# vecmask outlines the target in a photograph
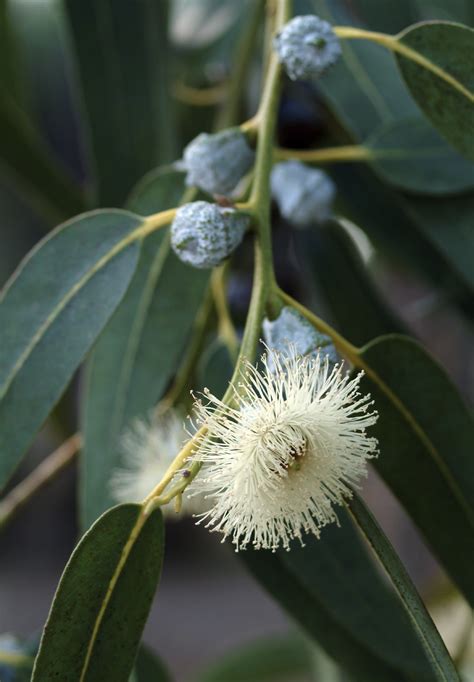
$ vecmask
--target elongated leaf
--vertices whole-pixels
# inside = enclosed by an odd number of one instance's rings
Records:
[[[367,366],[367,376],[364,380],[364,390],[371,390],[380,417],[373,431],[379,440],[381,453],[374,465],[404,506],[452,578],[470,602],[474,605],[474,580],[471,568],[474,561],[474,461],[472,454],[474,439],[474,424],[471,416],[455,388],[443,371],[418,343],[407,338],[394,335],[378,339],[361,349],[360,357]]]
[[[14,181],[25,196],[41,211],[54,220],[62,220],[83,210],[86,205],[83,193],[68,176],[65,170],[52,155],[26,115],[1,87],[0,92],[0,154],[3,172],[7,174],[9,179]]]
[[[169,65],[167,60],[170,53],[167,38],[167,19],[168,1],[144,0],[138,3],[109,0],[66,0],[65,7],[77,56],[77,67],[88,121],[89,145],[92,157],[92,170],[95,174],[99,204],[104,205],[122,205],[132,187],[143,174],[158,164],[171,161],[174,155],[173,119],[169,112],[170,100],[168,90]]]
[[[164,532],[161,512],[157,510],[147,517],[139,505],[121,505],[104,514],[84,536],[72,554],[60,582],[43,635],[32,678],[33,682],[127,682],[131,671],[142,632],[160,576],[163,557],[163,544]]]
[[[402,262],[429,277],[437,287],[444,288],[452,300],[463,308],[464,312],[472,315],[472,294],[474,290],[474,268],[467,266],[474,258],[474,242],[459,212],[459,203],[464,205],[467,197],[453,197],[439,200],[437,209],[443,217],[434,228],[418,198],[403,196],[382,184],[368,168],[359,164],[344,167],[340,164],[333,169],[340,195],[347,203],[343,212],[366,230],[375,244]],[[361,142],[378,128],[412,116],[419,116],[419,112],[401,78],[394,60],[379,46],[371,45],[369,53],[363,41],[344,41],[344,58],[318,82],[318,86],[335,115],[352,139]],[[334,24],[349,24],[352,18],[341,2],[329,3],[324,0],[297,0],[296,7],[300,13],[314,12]],[[456,256],[459,252],[464,255],[460,262]],[[410,210],[416,201],[416,214]],[[347,144],[347,136],[343,136],[341,141]],[[370,196],[370,201],[361,200]]]
[[[404,567],[390,543],[367,508],[356,494],[351,501],[350,506],[351,513],[363,535],[370,544],[380,563],[384,568],[399,596],[418,636],[431,663],[432,669],[430,679],[448,682],[460,682],[459,676],[444,644],[424,604]]]
[[[425,22],[408,28],[396,37],[400,42],[419,53],[447,75],[450,81],[397,53],[398,64],[411,93],[424,113],[450,143],[468,158],[474,160],[474,62],[474,30],[460,24],[448,22]]]
[[[242,682],[247,679],[253,682],[277,682],[290,679],[294,682],[308,679],[308,675],[311,670],[310,650],[302,637],[293,636],[279,637],[261,639],[234,651],[217,661],[208,669],[197,677],[197,682]]]
[[[452,149],[425,120],[421,119],[405,119],[385,126],[375,131],[366,142],[366,146],[371,150],[374,156],[373,164],[378,172],[391,184],[403,189],[417,193],[438,195],[459,193],[474,188],[474,164],[463,157]]]
[[[346,512],[343,508],[338,515],[342,527],[330,526],[323,530],[320,540],[310,537],[305,538],[306,547],[293,546],[290,552],[246,551],[239,555],[262,584],[299,623],[315,639],[326,649],[328,653],[351,673],[355,679],[365,682],[375,681],[430,680],[431,667],[416,635],[400,603],[376,570]]]
[[[309,275],[309,282],[314,281],[327,301],[334,316],[336,328],[355,343],[362,345],[377,336],[388,333],[405,331],[403,324],[389,308],[372,280],[352,238],[341,224],[334,220],[323,226],[304,231],[295,232],[294,237],[299,261],[304,264]],[[337,271],[341,286],[334,286],[333,275]]]
[[[139,245],[130,239],[130,234],[142,223],[139,217],[124,211],[97,211],[62,225],[38,245],[24,261],[5,289],[0,305],[1,352],[0,357],[0,487],[4,485],[37,431],[59,398],[75,371],[123,296],[135,270],[139,252]]]
[[[85,168],[84,151],[80,136],[76,71],[73,67],[70,33],[67,29],[64,13],[64,3],[53,0],[42,0],[38,2],[9,2],[9,14],[23,71],[24,83],[27,94],[26,102],[23,108],[51,150],[78,182],[84,183]]]
[[[145,239],[135,275],[127,293],[101,337],[91,357],[84,400],[83,417],[84,449],[81,464],[81,495],[83,524],[85,528],[113,502],[108,486],[112,470],[121,464],[120,438],[136,417],[145,417],[162,395],[174,373],[183,351],[208,280],[208,274],[181,263],[170,250],[168,235],[161,231]],[[133,209],[145,213],[162,210],[179,203],[183,190],[183,174],[172,170],[166,170],[150,176],[134,193],[130,202]]]

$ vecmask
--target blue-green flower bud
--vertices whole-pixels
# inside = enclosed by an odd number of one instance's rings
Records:
[[[308,355],[315,356],[319,353],[328,356],[330,362],[336,364],[340,360],[330,337],[321,333],[296,310],[289,306],[284,306],[276,320],[271,321],[266,318],[263,322],[263,334],[266,345],[280,354],[288,357],[292,354],[304,356]]]
[[[197,201],[185,205],[178,209],[174,220],[171,226],[171,241],[172,247],[177,256],[184,262],[200,269],[212,268],[221,264],[234,250],[241,242],[250,220],[248,216],[231,208],[223,207],[204,201]]]
[[[332,210],[332,205],[335,194],[335,185],[327,174],[318,169],[309,167],[299,161],[288,161],[274,165],[271,176],[271,186],[272,194],[279,207],[282,216],[297,227],[304,227],[312,223],[325,221],[330,217]]]
[[[184,150],[182,166],[187,172],[186,184],[191,186],[195,186],[211,194],[227,196],[234,190],[238,183],[251,167],[254,161],[254,152],[249,146],[245,135],[237,128],[232,128],[212,135],[204,133],[197,136]]]
[[[274,39],[274,48],[290,79],[295,80],[310,80],[318,77],[339,58],[341,51],[339,40],[329,23],[314,15],[296,16],[284,26]]]

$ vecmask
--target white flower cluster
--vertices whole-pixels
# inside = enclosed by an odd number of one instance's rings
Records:
[[[313,223],[322,223],[331,217],[332,205],[336,191],[334,183],[326,173],[316,168],[311,168],[298,161],[288,161],[275,164],[271,176],[271,188],[273,196],[283,217],[296,227],[305,227]]]
[[[308,80],[317,78],[340,57],[341,51],[339,40],[329,23],[314,15],[296,16],[284,26],[274,39],[274,48],[290,79],[295,80]]]
[[[173,412],[169,412],[166,416],[159,418],[150,417],[146,420],[137,419],[125,433],[121,441],[122,466],[113,473],[110,484],[111,495],[118,502],[141,502],[159,482],[189,436],[185,430],[181,418]],[[183,496],[180,515],[191,515],[203,511],[203,496],[197,493],[192,482]],[[176,516],[172,502],[162,507],[165,516]],[[184,472],[178,472],[177,477],[182,476]]]
[[[327,359],[291,355],[287,357],[270,351],[271,362],[264,356],[262,372],[248,363],[236,396],[238,407],[229,407],[210,393],[206,393],[206,403],[198,402],[195,407],[199,422],[207,425],[210,435],[204,439],[196,456],[205,465],[199,480],[200,488],[213,498],[213,506],[200,517],[211,529],[231,538],[237,549],[243,549],[250,544],[257,548],[276,549],[281,546],[288,549],[292,539],[297,538],[302,544],[304,532],[319,536],[321,527],[337,520],[335,507],[353,494],[351,490],[367,472],[367,460],[377,455],[377,441],[365,433],[376,421],[378,415],[370,409],[370,397],[359,394],[360,375],[352,379],[339,366],[331,367]]]

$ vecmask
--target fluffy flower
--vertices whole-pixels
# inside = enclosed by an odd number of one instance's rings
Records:
[[[161,479],[175,457],[182,448],[184,443],[189,437],[180,418],[175,413],[171,412],[165,416],[158,419],[151,417],[147,420],[137,419],[125,433],[121,442],[122,466],[113,473],[110,484],[110,488],[112,495],[117,502],[141,502]],[[180,515],[190,515],[203,511],[203,496],[196,494],[189,498],[188,493],[192,493],[193,483],[191,483],[183,496]],[[173,501],[161,508],[166,517],[175,515]],[[180,472],[176,476],[182,476],[184,472]]]
[[[290,20],[274,38],[274,48],[290,79],[295,80],[303,80],[317,78],[329,67],[337,61],[341,54],[339,40],[329,23],[315,15],[297,16]]]
[[[248,545],[275,550],[281,546],[288,549],[291,540],[296,537],[303,545],[302,534],[311,533],[319,537],[321,527],[337,520],[335,507],[351,496],[351,490],[367,472],[367,460],[377,455],[377,440],[366,435],[366,429],[376,422],[377,416],[370,408],[370,396],[358,393],[361,374],[352,379],[340,366],[331,367],[327,358],[290,355],[286,356],[270,351],[271,361],[277,372],[269,370],[269,358],[264,356],[262,372],[247,362],[237,396],[238,408],[228,407],[208,392],[206,404],[198,401],[195,407],[199,421],[208,425],[210,436],[204,440],[196,456],[205,464],[205,470],[200,480],[201,489],[213,497],[213,507],[200,516],[211,529],[231,538],[237,549],[243,549]]]

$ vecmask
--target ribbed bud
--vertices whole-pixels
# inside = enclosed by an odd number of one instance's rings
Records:
[[[223,207],[204,201],[197,201],[185,205],[178,210],[171,226],[171,243],[173,249],[180,260],[197,268],[204,269],[210,268],[220,265],[234,250],[240,243],[249,224],[249,217],[231,208]]]
[[[310,80],[318,77],[339,58],[341,51],[339,40],[329,23],[314,15],[296,16],[284,26],[274,39],[274,48],[290,79],[295,80]]]
[[[289,306],[284,306],[276,320],[271,321],[266,318],[263,322],[263,332],[264,340],[269,349],[285,357],[295,356],[315,356],[319,353],[328,356],[330,362],[336,364],[340,360],[330,337],[321,333],[296,310]]]
[[[212,135],[204,133],[197,136],[184,150],[182,167],[187,171],[186,183],[190,186],[195,186],[213,195],[229,195],[235,188],[238,183],[251,167],[254,161],[254,152],[249,146],[245,135],[237,128],[232,128]]]
[[[333,201],[335,194],[335,185],[327,174],[318,169],[309,167],[299,161],[287,161],[274,165],[271,176],[271,186],[272,194],[279,207],[282,216],[294,225],[302,228],[314,222],[323,222],[329,218],[331,214]]]

